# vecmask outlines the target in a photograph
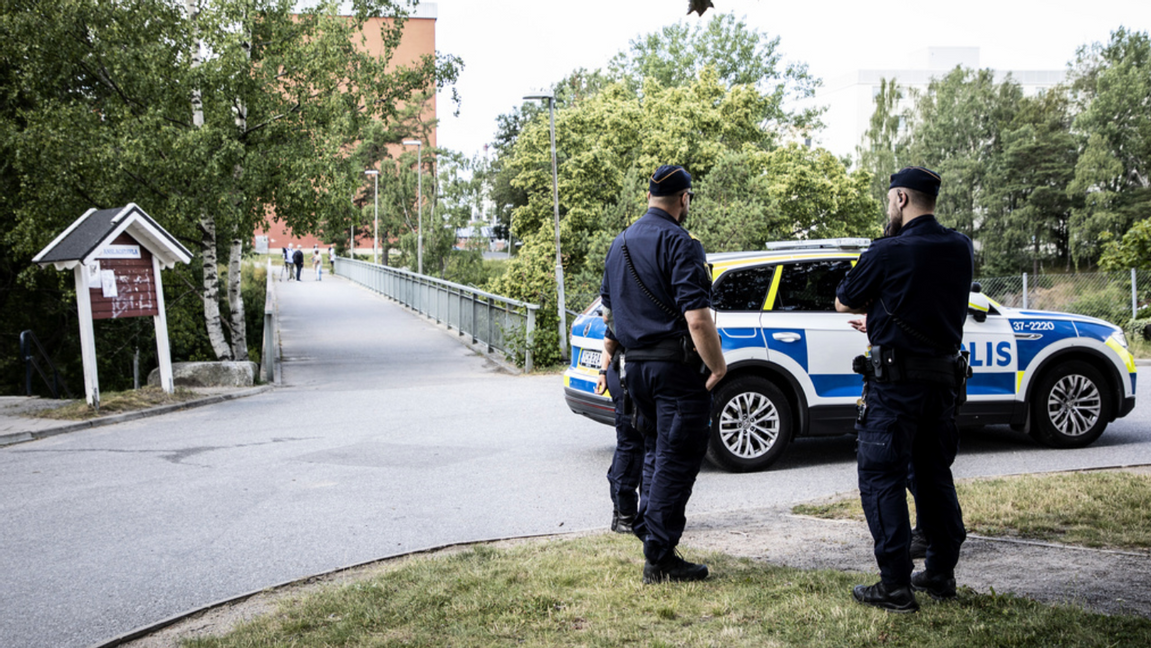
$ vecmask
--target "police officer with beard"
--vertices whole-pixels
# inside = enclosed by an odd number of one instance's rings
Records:
[[[649,181],[648,212],[615,239],[607,255],[601,295],[612,336],[624,350],[621,371],[622,383],[639,414],[641,431],[655,436],[645,447],[646,498],[641,499],[632,528],[644,543],[643,583],[702,580],[708,576],[708,566],[687,562],[675,552],[686,523],[685,510],[708,443],[712,388],[726,375],[726,365],[710,309],[711,278],[702,247],[683,227],[692,199],[690,174],[681,166],[659,166]]]
[[[837,288],[836,308],[841,312],[865,313],[871,355],[857,357],[855,370],[865,375],[865,390],[855,428],[858,434],[858,475],[862,505],[872,536],[881,579],[876,585],[854,587],[855,600],[894,612],[913,612],[919,609],[913,591],[924,591],[937,600],[956,596],[954,573],[965,531],[951,471],[958,447],[958,433],[955,422],[957,399],[970,372],[960,350],[973,272],[973,247],[968,237],[940,225],[933,214],[941,182],[939,174],[921,167],[906,167],[890,177],[888,213],[892,235],[873,242]],[[914,573],[909,548],[912,534],[904,489],[913,473],[917,513],[928,542],[924,571]]]

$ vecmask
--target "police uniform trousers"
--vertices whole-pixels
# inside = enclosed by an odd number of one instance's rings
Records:
[[[607,474],[612,502],[616,511],[623,517],[633,517],[637,514],[640,498],[647,499],[649,479],[644,479],[645,455],[645,436],[632,426],[630,418],[624,411],[622,391],[616,364],[612,363],[607,370],[605,379],[615,407],[616,448]],[[655,437],[650,436],[651,444],[654,451]]]
[[[872,381],[868,388],[866,414],[863,422],[855,424],[858,435],[858,474],[862,505],[874,542],[874,551],[884,585],[903,586],[909,584],[913,565],[909,554],[911,527],[905,493],[910,475],[914,475],[914,494],[919,524],[929,540],[925,565],[927,570],[950,575],[958,561],[960,547],[966,536],[951,470],[958,448],[958,431],[954,419],[955,390],[950,387],[925,383],[884,383]]]
[[[681,537],[686,524],[685,509],[707,448],[712,394],[706,390],[706,378],[696,369],[677,361],[627,361],[625,379],[630,395],[643,417],[655,423],[654,442],[648,439],[645,454],[645,468],[647,496],[641,500],[633,530],[644,542],[644,553],[647,561],[656,564],[671,556]]]

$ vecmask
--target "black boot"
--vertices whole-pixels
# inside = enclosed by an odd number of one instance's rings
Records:
[[[632,534],[635,515],[626,515],[620,514],[618,510],[614,510],[613,515],[611,529],[614,532],[622,534]]]
[[[882,581],[871,586],[859,585],[853,588],[853,596],[858,602],[880,608],[890,612],[902,613],[918,612],[919,606],[912,591],[909,586],[894,587],[889,589]]]
[[[674,552],[657,564],[645,562],[643,573],[643,584],[652,584],[666,582],[676,582],[699,581],[707,578],[709,571],[707,566],[688,562]]]
[[[953,575],[937,573],[924,570],[913,574],[911,578],[911,586],[913,590],[926,592],[934,599],[939,601],[956,598],[956,580]]]

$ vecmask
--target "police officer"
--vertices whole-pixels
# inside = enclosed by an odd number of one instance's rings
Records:
[[[965,358],[959,353],[973,271],[973,248],[969,238],[938,223],[933,214],[941,182],[939,174],[921,167],[907,167],[892,175],[888,195],[888,214],[893,235],[873,242],[837,288],[836,310],[867,314],[866,331],[871,345],[870,356],[857,358],[857,370],[865,374],[865,392],[856,426],[858,437],[858,475],[862,504],[872,536],[881,578],[874,586],[856,586],[852,592],[857,601],[895,612],[913,612],[919,609],[913,591],[923,591],[937,599],[953,598],[956,594],[954,572],[965,531],[950,468],[959,446],[955,417],[956,397],[968,373]],[[904,491],[913,472],[917,513],[928,542],[924,571],[912,574],[911,529]]]
[[[642,434],[632,423],[629,407],[626,403],[619,375],[619,361],[622,355],[622,348],[609,332],[605,332],[604,347],[595,393],[609,392],[615,407],[616,448],[607,475],[613,509],[611,531],[623,534],[635,533],[633,527],[640,499],[647,499],[652,465],[648,465],[648,479],[644,479],[646,445],[649,441],[654,444],[655,437]]]
[[[710,390],[726,374],[726,365],[710,310],[711,279],[702,247],[683,227],[692,199],[690,174],[681,166],[660,166],[649,180],[648,211],[615,239],[607,255],[601,294],[612,335],[623,347],[622,380],[642,420],[653,426],[654,441],[646,443],[645,462],[651,464],[646,498],[641,500],[632,529],[644,541],[644,583],[699,580],[708,576],[708,566],[685,561],[675,551],[685,526],[685,508],[707,447],[711,403]]]

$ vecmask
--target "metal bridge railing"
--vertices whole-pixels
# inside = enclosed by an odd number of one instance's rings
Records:
[[[278,352],[279,348],[276,342],[276,335],[277,327],[275,321],[277,310],[276,294],[274,283],[273,261],[269,258],[267,267],[266,282],[266,297],[264,313],[263,342],[261,354],[261,375],[266,383],[275,383],[275,367],[278,360]]]
[[[508,356],[519,349],[512,349],[511,331],[523,330],[523,337],[515,336],[524,343],[525,371],[532,371],[532,342],[538,305],[527,303],[413,272],[345,258],[336,257],[334,273],[397,301],[421,314],[458,331],[460,335],[470,335],[472,343],[485,344],[487,352],[499,351]]]

